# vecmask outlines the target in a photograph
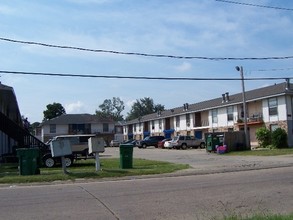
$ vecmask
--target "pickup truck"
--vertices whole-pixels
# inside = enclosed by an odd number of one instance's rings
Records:
[[[176,136],[172,139],[171,144],[174,147],[172,148],[181,149],[194,148],[196,147],[205,148],[205,141],[202,139],[198,139],[192,136],[185,136],[179,135],[181,136]]]

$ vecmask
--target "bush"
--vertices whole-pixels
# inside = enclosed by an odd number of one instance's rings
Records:
[[[258,141],[259,147],[266,147],[270,145],[271,143],[271,131],[265,127],[263,127],[256,130],[256,137]]]
[[[271,137],[272,135],[272,145],[276,148],[287,148],[288,146],[287,138],[287,134],[285,130],[281,128],[277,128],[277,129],[273,131]]]

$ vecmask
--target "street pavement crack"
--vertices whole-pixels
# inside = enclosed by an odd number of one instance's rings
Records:
[[[81,186],[77,186],[80,188],[91,196],[96,200],[102,204],[117,220],[121,219],[115,214],[115,212],[111,210],[111,208],[107,206],[104,202],[89,191],[83,187]]]

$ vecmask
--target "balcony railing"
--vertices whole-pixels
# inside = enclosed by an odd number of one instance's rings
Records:
[[[195,127],[208,127],[209,125],[209,121],[207,120],[201,120],[200,123],[196,123],[192,126]]]
[[[263,117],[261,113],[255,113],[250,115],[249,115],[247,119],[247,123],[250,124],[259,123],[263,123]],[[237,123],[240,124],[244,123],[244,118],[242,117],[238,117]]]

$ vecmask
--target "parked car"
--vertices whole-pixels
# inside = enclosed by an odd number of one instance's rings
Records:
[[[164,148],[164,145],[166,141],[169,141],[173,139],[169,138],[165,138],[167,139],[163,139],[163,140],[158,142],[158,148]]]
[[[165,141],[164,146],[164,148],[170,149],[175,147],[172,145],[172,141],[173,139],[167,141]]]
[[[119,147],[120,143],[118,140],[111,140],[110,145],[110,147]]]
[[[131,140],[125,141],[124,140],[123,144],[131,144],[135,147],[137,144],[137,140],[133,139],[129,139]]]
[[[191,147],[194,148],[196,147],[205,148],[205,141],[202,139],[198,139],[192,136],[185,136],[182,135],[174,137],[171,143],[172,144],[174,148],[179,149],[186,149]]]
[[[158,147],[158,142],[166,138],[163,136],[149,136],[145,138],[141,141],[138,141],[137,144],[138,148],[145,148],[149,146],[153,146]]]

